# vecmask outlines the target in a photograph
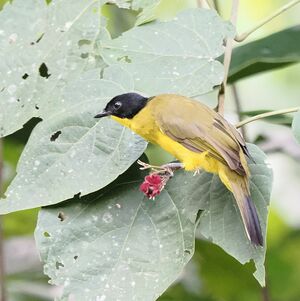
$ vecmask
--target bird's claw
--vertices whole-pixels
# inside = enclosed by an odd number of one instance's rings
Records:
[[[143,170],[144,170],[152,168],[152,166],[151,165],[144,162],[140,160],[137,161],[137,162],[141,167],[138,169]]]
[[[165,174],[169,176],[169,177],[173,177],[174,173],[174,171],[185,167],[180,163],[168,163],[160,166],[152,165],[149,164],[141,161],[142,160],[138,160],[137,163],[141,166],[140,169],[141,170],[151,169],[153,172],[150,174]]]
[[[193,176],[199,175],[200,173],[200,169],[198,169],[194,172]]]

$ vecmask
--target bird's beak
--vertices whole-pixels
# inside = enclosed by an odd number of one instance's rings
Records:
[[[105,117],[111,115],[111,112],[110,112],[103,110],[103,111],[95,116],[93,117],[96,118],[100,118]]]

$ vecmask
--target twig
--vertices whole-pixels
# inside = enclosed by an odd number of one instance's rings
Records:
[[[198,7],[203,8],[210,9],[211,7],[208,1],[206,0],[197,0],[197,5]]]
[[[268,117],[273,116],[296,112],[300,110],[300,107],[295,107],[291,108],[280,110],[270,112],[259,114],[255,116],[249,118],[242,121],[237,124],[236,123],[236,128],[239,128],[251,122]]]
[[[220,13],[220,9],[219,5],[218,0],[213,0],[212,3],[213,1],[214,8],[218,13],[219,15]]]
[[[266,278],[266,284],[264,288],[263,286],[261,290],[262,296],[262,301],[271,301],[268,287],[267,279]]]
[[[224,56],[224,79],[221,85],[218,96],[218,103],[217,110],[219,114],[224,115],[224,108],[226,87],[228,75],[232,52],[233,44],[233,39],[231,38],[227,38],[226,42],[226,46]],[[238,12],[239,0],[232,0],[232,1],[231,21],[234,26],[236,25],[237,17]]]
[[[0,216],[0,299],[1,301],[5,301],[6,300],[5,293],[5,285],[4,280],[5,274],[4,267],[3,248],[3,238],[2,221]],[[3,148],[2,150],[3,144],[2,146],[2,141],[0,138],[0,197],[2,193],[3,175]]]
[[[299,3],[300,3],[300,0],[294,0],[283,6],[277,10],[272,14],[264,19],[255,26],[249,30],[245,32],[240,35],[238,35],[235,37],[235,41],[240,42],[244,41],[247,37],[267,23],[274,19],[274,18],[278,16],[290,8],[294,6]]]
[[[235,102],[236,110],[238,114],[238,120],[241,121],[242,121],[242,115],[241,117],[242,108],[240,99],[239,94],[237,90],[236,84],[232,84],[232,88],[234,101]],[[241,132],[245,140],[247,140],[246,130],[243,126],[241,129]]]

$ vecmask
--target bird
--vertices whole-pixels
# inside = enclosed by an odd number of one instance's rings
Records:
[[[146,97],[132,92],[115,96],[107,103],[103,111],[94,117],[101,118],[109,116],[122,125],[129,128],[146,140],[161,147],[180,161],[186,171],[194,171],[203,170],[210,173],[217,174],[225,186],[233,195],[240,213],[246,234],[251,243],[256,246],[263,246],[263,236],[257,211],[250,194],[250,173],[247,160],[252,159],[244,139],[234,126],[216,111],[197,100],[175,94],[163,94],[150,97]]]

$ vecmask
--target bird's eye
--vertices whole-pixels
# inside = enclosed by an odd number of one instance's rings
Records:
[[[117,109],[119,109],[121,106],[122,105],[121,102],[115,102],[114,104],[114,108]]]

